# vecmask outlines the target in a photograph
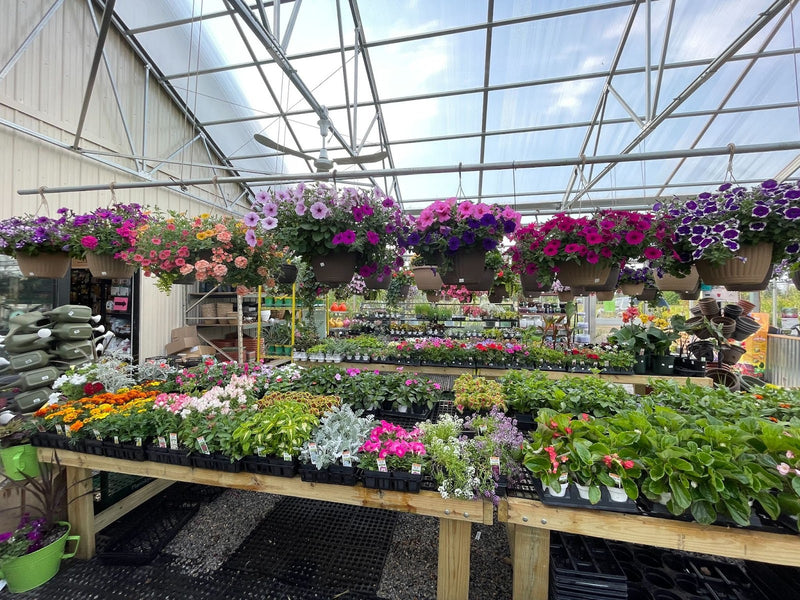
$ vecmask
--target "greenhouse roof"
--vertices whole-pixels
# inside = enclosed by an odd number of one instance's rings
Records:
[[[769,178],[793,176],[800,166],[800,94],[797,39],[800,35],[797,0],[606,0],[466,0],[285,0],[273,3],[256,0],[116,0],[116,25],[151,62],[160,83],[169,86],[236,172],[244,176],[315,173],[323,139],[318,122],[327,113],[332,128],[324,140],[331,158],[361,157],[361,164],[336,163],[336,182],[354,180],[360,171],[377,172],[372,181],[400,199],[414,213],[435,199],[454,196],[512,205],[529,215],[598,207],[648,207],[658,196],[695,194],[731,179],[747,185]],[[270,148],[254,140],[256,133],[268,141]]]

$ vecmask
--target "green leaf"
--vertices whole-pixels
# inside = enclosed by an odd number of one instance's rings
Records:
[[[634,500],[638,498],[639,494],[639,489],[635,482],[629,479],[622,479],[622,486],[629,498]]]
[[[664,477],[665,473],[664,464],[659,462],[653,465],[650,469],[650,478],[654,480],[658,480]]]
[[[706,452],[700,451],[695,454],[695,456],[700,463],[706,466],[710,466],[714,461],[712,455]]]
[[[692,503],[691,493],[688,487],[682,483],[681,479],[676,475],[672,475],[669,477],[670,489],[673,496],[673,500],[677,506],[684,510],[688,509]]]
[[[756,499],[762,507],[772,519],[778,519],[781,511],[778,499],[770,493],[763,490],[756,495]]]
[[[596,504],[600,501],[601,497],[601,491],[598,485],[591,485],[589,488],[589,499],[591,504]]]
[[[691,513],[694,519],[699,523],[708,525],[714,522],[717,518],[717,514],[712,504],[706,501],[697,501],[692,504],[691,509]]]

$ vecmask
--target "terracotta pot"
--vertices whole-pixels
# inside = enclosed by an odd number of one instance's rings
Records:
[[[346,284],[351,281],[356,269],[357,254],[350,252],[335,252],[325,255],[316,255],[312,256],[310,261],[316,281],[321,283],[338,284]]]
[[[130,279],[136,271],[136,267],[125,263],[117,259],[110,255],[99,255],[91,252],[87,252],[86,257],[88,268],[93,277],[103,279]]]
[[[64,252],[59,252],[49,253],[50,252],[32,256],[22,254],[18,254],[16,258],[19,269],[24,277],[34,277],[56,279],[60,279],[66,274],[70,264],[70,258],[68,254]]]
[[[644,283],[623,283],[618,287],[624,295],[632,296],[636,296],[642,293],[644,289]]]
[[[742,307],[743,311],[741,316],[747,315],[754,309],[756,305],[746,300],[740,299],[737,304]]]
[[[616,289],[620,271],[620,267],[617,265],[613,265],[610,270],[608,277],[605,282],[599,284],[595,284],[583,286],[586,292],[600,292],[613,291]]]
[[[713,265],[705,260],[701,260],[696,263],[697,269],[703,282],[710,285],[724,286],[729,289],[729,285],[736,285],[738,291],[748,291],[749,287],[761,285],[771,266],[772,250],[772,243],[763,242],[752,246],[742,246],[736,256],[728,260],[721,265]]]
[[[437,266],[414,266],[412,269],[416,287],[422,291],[437,291],[441,289],[443,282]]]
[[[562,285],[570,287],[582,287],[602,285],[608,280],[611,269],[611,266],[601,266],[597,264],[570,262],[563,262],[556,265],[558,269],[557,277]]]
[[[656,272],[655,281],[656,287],[662,291],[674,291],[678,292],[689,291],[694,291],[697,287],[699,283],[699,274],[695,266],[692,266],[689,275],[682,278],[667,274],[659,277]]]

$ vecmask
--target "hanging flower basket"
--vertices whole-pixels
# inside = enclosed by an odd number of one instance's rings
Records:
[[[23,276],[56,279],[64,277],[70,265],[70,256],[65,252],[54,252],[52,253],[41,253],[35,256],[24,254],[17,254],[16,259],[20,270]]]
[[[568,302],[574,300],[575,296],[574,292],[567,290],[558,292],[558,298],[560,302]]]
[[[655,283],[659,290],[664,291],[686,292],[695,290],[699,284],[699,274],[696,267],[692,266],[690,274],[684,277],[678,277],[665,273],[660,278],[656,272],[655,276]]]
[[[640,301],[644,301],[649,302],[654,301],[658,293],[658,289],[654,287],[645,287],[639,294],[635,295],[636,299]]]
[[[568,261],[557,264],[558,269],[558,279],[562,285],[570,287],[582,287],[602,285],[609,279],[609,275],[611,270],[611,266],[602,266],[598,264],[582,263]]]
[[[286,263],[281,265],[279,274],[276,279],[276,282],[280,284],[290,284],[295,283],[297,277],[298,271],[297,266],[290,264]]]
[[[437,291],[441,289],[443,282],[437,266],[429,266],[418,266],[412,267],[413,274],[417,288],[422,291]]]
[[[501,286],[494,286],[490,291],[489,297],[489,301],[493,303],[499,303],[508,297],[508,293],[505,287]]]
[[[472,249],[462,252],[458,252],[452,256],[452,269],[446,272],[441,273],[443,283],[449,285],[461,285],[480,284],[485,276],[486,263],[485,265],[486,251],[482,249]]]
[[[524,295],[529,296],[534,293],[539,293],[550,290],[551,285],[543,285],[540,283],[535,275],[529,275],[523,272],[520,276],[521,285],[523,289]]]
[[[729,287],[727,285],[746,286],[747,290],[737,287],[737,291],[748,291],[752,285],[753,291],[757,291],[759,286],[763,283],[772,263],[772,243],[765,242],[754,245],[742,245],[736,256],[727,260],[720,265],[714,265],[706,260],[699,260],[696,264],[700,277],[705,284]]]
[[[601,292],[614,291],[616,288],[620,273],[620,269],[619,265],[615,265],[610,268],[609,274],[605,282],[583,286],[586,292]]]
[[[495,277],[495,272],[491,269],[484,269],[482,278],[477,282],[464,284],[465,288],[471,291],[489,291],[493,285]]]
[[[619,286],[621,291],[624,295],[633,296],[637,296],[644,292],[644,283],[624,283]]]
[[[773,276],[773,265],[770,266],[762,282],[756,285],[740,284],[736,284],[730,283],[724,285],[730,291],[762,291],[768,289],[769,283]]]
[[[432,291],[428,291],[427,293],[426,291],[426,299],[430,302],[438,302],[442,300],[442,294],[439,292]]]
[[[351,281],[355,273],[357,261],[357,254],[350,252],[335,252],[325,255],[316,255],[312,256],[310,262],[317,282],[330,284],[346,284]]]
[[[600,291],[596,292],[596,296],[598,301],[610,301],[614,300],[615,290],[611,289],[613,290],[607,291]]]
[[[109,255],[99,255],[92,252],[86,252],[86,257],[88,268],[93,277],[103,279],[130,279],[136,271],[136,267],[128,264]]]
[[[391,274],[384,276],[380,281],[376,275],[369,277],[364,278],[365,284],[367,289],[380,290],[384,290],[389,288],[391,281]]]

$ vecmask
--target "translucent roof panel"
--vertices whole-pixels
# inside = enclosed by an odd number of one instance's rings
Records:
[[[800,154],[800,114],[796,39],[800,39],[800,8],[789,14],[789,0],[679,0],[652,3],[614,0],[517,0],[513,2],[389,0],[351,0],[347,2],[263,2],[265,22],[257,2],[243,0],[118,0],[115,10],[118,28],[149,55],[160,83],[171,88],[221,156],[243,174],[282,173],[297,178],[311,173],[323,142],[319,122],[326,114],[332,127],[324,141],[333,160],[360,155],[362,164],[337,164],[335,169],[355,180],[361,170],[382,172],[373,179],[415,210],[433,199],[457,195],[459,163],[470,168],[462,173],[460,195],[502,203],[515,203],[528,214],[576,206],[647,205],[659,194],[696,194],[726,177],[729,144],[735,144],[734,173],[745,182],[773,177]],[[253,140],[256,133],[268,138],[267,147]],[[691,156],[712,149],[715,156]],[[649,153],[653,160],[638,160],[640,153]]]

